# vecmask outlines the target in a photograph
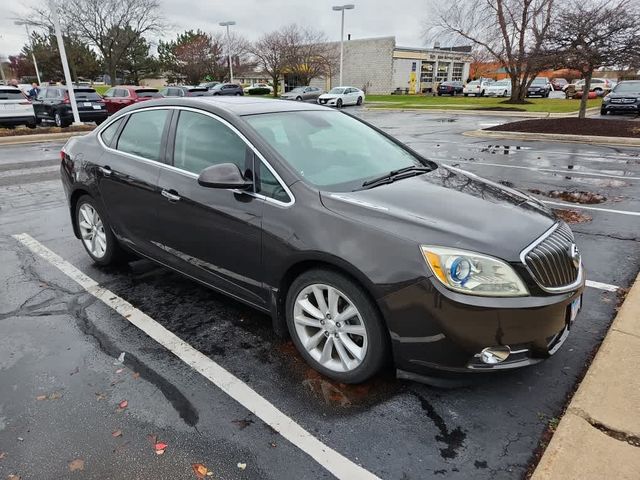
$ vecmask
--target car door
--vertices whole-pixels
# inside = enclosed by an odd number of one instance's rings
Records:
[[[33,99],[32,104],[34,109],[34,113],[37,119],[41,119],[45,117],[46,113],[45,112],[44,105],[47,88],[42,88],[35,99]]]
[[[106,146],[105,151],[98,163],[96,171],[97,187],[111,224],[121,241],[143,254],[155,257],[161,256],[161,252],[153,243],[156,233],[155,211],[161,198],[157,183],[161,167],[165,157],[165,140],[172,109],[153,108],[134,112],[118,119],[101,132],[101,140]]]
[[[168,150],[172,152],[172,164],[174,168],[161,170],[159,186],[166,199],[158,210],[158,223],[161,227],[158,246],[167,252],[168,264],[218,289],[258,306],[266,306],[268,297],[261,281],[261,215],[263,203],[251,194],[228,189],[209,188],[199,185],[197,178],[202,170],[215,164],[234,163],[245,173],[252,176],[252,151],[245,142],[229,124],[215,116],[190,110],[180,110],[175,125]]]

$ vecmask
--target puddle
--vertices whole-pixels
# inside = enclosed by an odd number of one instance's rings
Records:
[[[565,222],[569,224],[587,223],[592,221],[592,217],[590,215],[579,212],[575,210],[561,209],[553,209],[554,213]]]
[[[583,191],[575,191],[571,192],[567,191],[554,190],[545,192],[537,189],[529,189],[528,191],[533,194],[545,196],[550,198],[559,199],[572,203],[585,204],[598,204],[606,201],[606,197],[600,194]]]
[[[499,154],[505,155],[514,154],[524,150],[530,150],[531,147],[508,145],[489,145],[480,150],[482,153]]]
[[[592,185],[603,188],[617,188],[626,187],[630,184],[621,180],[598,178],[565,176],[564,178],[567,180],[573,180],[574,182]]]

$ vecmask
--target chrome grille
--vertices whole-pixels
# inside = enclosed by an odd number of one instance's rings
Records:
[[[636,102],[636,98],[628,97],[624,97],[620,98],[613,98],[609,101],[612,103],[634,103]]]
[[[534,277],[541,287],[555,289],[565,287],[575,283],[578,278],[580,261],[576,267],[572,255],[572,245],[574,245],[574,237],[569,227],[561,222],[555,230],[526,252],[524,256],[524,261]]]

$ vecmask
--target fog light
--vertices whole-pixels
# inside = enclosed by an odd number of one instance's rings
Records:
[[[492,365],[500,363],[506,360],[510,356],[511,351],[509,346],[497,346],[493,347],[488,347],[482,350],[480,354],[480,358],[483,363]]]

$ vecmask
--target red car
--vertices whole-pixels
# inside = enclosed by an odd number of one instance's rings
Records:
[[[160,98],[162,96],[157,89],[138,86],[119,85],[110,89],[104,94],[103,98],[106,105],[107,113],[110,115],[129,105],[154,98]]]

